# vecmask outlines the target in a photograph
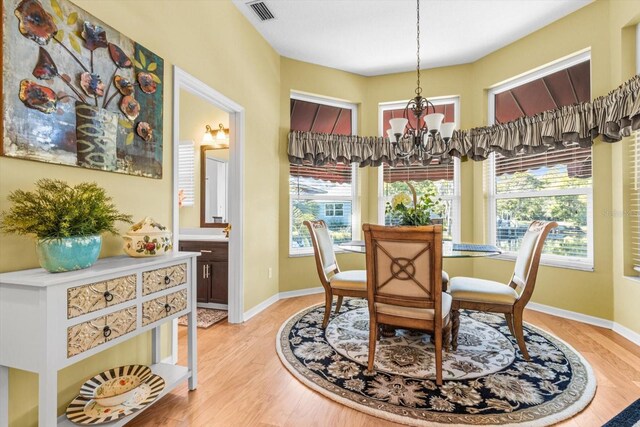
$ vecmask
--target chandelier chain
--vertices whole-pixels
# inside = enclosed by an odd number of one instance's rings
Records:
[[[421,96],[422,89],[420,83],[420,0],[416,0],[417,4],[416,12],[417,14],[417,26],[416,24],[417,35],[416,39],[417,43],[417,87],[415,91],[416,95]]]

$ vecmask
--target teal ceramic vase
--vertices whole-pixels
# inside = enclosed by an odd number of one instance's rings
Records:
[[[87,268],[94,264],[98,258],[100,253],[102,240],[100,235],[75,237],[55,239],[37,240],[36,245],[36,250],[41,267],[52,273],[77,270]]]

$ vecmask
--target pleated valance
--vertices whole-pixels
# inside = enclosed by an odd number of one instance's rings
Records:
[[[466,156],[474,160],[485,160],[494,151],[510,158],[520,152],[539,153],[552,149],[559,149],[577,144],[582,147],[590,147],[597,136],[606,142],[617,142],[640,128],[640,75],[636,75],[613,91],[592,101],[563,107],[512,121],[489,126],[456,131],[445,151],[445,143],[441,139],[435,140],[433,152],[442,154],[438,156],[443,164],[454,158]],[[432,158],[419,159],[415,156],[408,159],[398,159],[392,144],[388,138],[338,135],[297,131],[293,131],[289,133],[288,151],[289,161],[293,164],[311,164],[317,166],[340,163],[357,163],[361,166],[378,166],[384,163],[393,166],[420,163],[428,165]],[[412,146],[410,140],[404,140],[400,142],[403,151],[409,151]]]

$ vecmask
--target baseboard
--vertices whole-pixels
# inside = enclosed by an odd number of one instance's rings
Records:
[[[316,287],[314,288],[310,288],[298,290],[282,292],[278,294],[280,299],[283,299],[297,297],[310,295],[324,293],[324,287]]]
[[[618,323],[614,322],[613,325],[612,330],[618,334],[632,342],[640,347],[640,334]]]
[[[258,314],[279,300],[279,294],[275,294],[247,311],[243,315],[243,321],[246,321]]]
[[[316,287],[314,288],[310,288],[298,290],[282,292],[276,294],[254,307],[244,313],[243,318],[245,322],[267,308],[279,300],[284,299],[303,296],[322,293],[324,292],[324,288],[320,287]]]
[[[227,310],[228,312],[228,306],[227,304],[209,303],[197,303],[197,307],[204,308],[216,309],[221,310]]]
[[[612,321],[580,313],[562,309],[537,303],[529,302],[525,308],[563,318],[609,329],[613,329],[614,322]]]

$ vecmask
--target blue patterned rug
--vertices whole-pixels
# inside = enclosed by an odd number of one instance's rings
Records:
[[[602,427],[633,427],[640,426],[640,399],[638,399],[609,421]]]
[[[435,382],[435,357],[429,335],[414,331],[398,330],[395,337],[380,339],[377,346],[374,374],[366,373],[369,323],[366,300],[350,298],[346,300],[339,314],[334,316],[324,332],[321,327],[324,310],[323,305],[312,306],[294,315],[282,325],[276,340],[278,354],[286,368],[304,384],[333,400],[374,416],[409,425],[426,425],[433,422],[447,424],[544,426],[569,418],[584,409],[593,398],[597,382],[591,368],[578,352],[559,339],[530,325],[525,325],[525,337],[532,361],[524,360],[502,316],[487,313],[462,311],[458,351],[445,353],[443,361],[444,385],[438,388]]]

